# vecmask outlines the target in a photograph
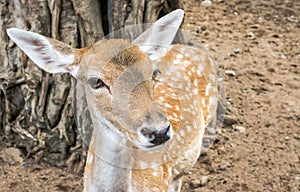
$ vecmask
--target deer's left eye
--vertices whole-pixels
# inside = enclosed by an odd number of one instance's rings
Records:
[[[92,77],[88,79],[88,82],[91,88],[94,89],[98,89],[106,86],[103,81],[99,78],[95,77]]]
[[[156,80],[157,76],[162,73],[161,72],[159,69],[155,69],[157,70],[154,70],[152,77],[152,80]]]

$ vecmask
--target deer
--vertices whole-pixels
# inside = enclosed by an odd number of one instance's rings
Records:
[[[15,28],[6,29],[8,36],[27,54],[30,59],[42,69],[50,73],[68,73],[84,84],[87,97],[88,107],[91,112],[94,128],[88,151],[84,173],[84,191],[88,192],[101,191],[170,191],[180,191],[184,174],[193,167],[199,157],[204,133],[206,128],[216,115],[218,100],[218,78],[213,59],[206,50],[198,47],[180,44],[171,44],[182,22],[184,15],[184,10],[177,9],[156,21],[151,27],[131,42],[121,39],[106,39],[100,40],[91,46],[83,48],[75,48],[54,39],[48,38],[36,33]]]

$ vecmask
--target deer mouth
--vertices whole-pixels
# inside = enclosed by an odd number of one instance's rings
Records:
[[[142,150],[147,151],[158,151],[164,148],[166,143],[166,142],[162,144],[143,145],[141,145],[136,143],[137,147]]]

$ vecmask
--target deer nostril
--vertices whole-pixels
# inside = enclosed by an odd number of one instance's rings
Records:
[[[163,144],[164,143],[168,141],[168,139],[169,141],[171,137],[170,136],[170,124],[168,127],[160,131],[154,132],[154,136],[155,136],[153,140],[150,141],[150,143],[157,145]]]
[[[168,125],[168,127],[163,130],[165,130],[164,132],[167,136],[169,133],[170,129],[170,125]]]
[[[142,135],[151,140],[154,140],[155,138],[155,132],[151,130],[148,128],[145,128],[141,129],[141,131]]]

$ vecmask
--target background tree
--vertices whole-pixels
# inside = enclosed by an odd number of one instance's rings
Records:
[[[0,5],[0,122],[0,147],[6,147],[13,146],[21,149],[25,157],[38,162],[42,161],[57,166],[65,166],[76,171],[81,171],[84,166],[88,142],[92,124],[86,107],[85,98],[81,85],[74,80],[70,75],[66,74],[51,75],[41,70],[34,64],[28,58],[7,36],[6,29],[14,27],[39,33],[66,43],[74,47],[83,47],[88,46],[102,38],[106,35],[123,27],[144,23],[151,23],[172,10],[182,7],[180,0],[173,1],[169,0],[53,0],[1,0]],[[137,32],[142,32],[143,28],[139,27]]]

